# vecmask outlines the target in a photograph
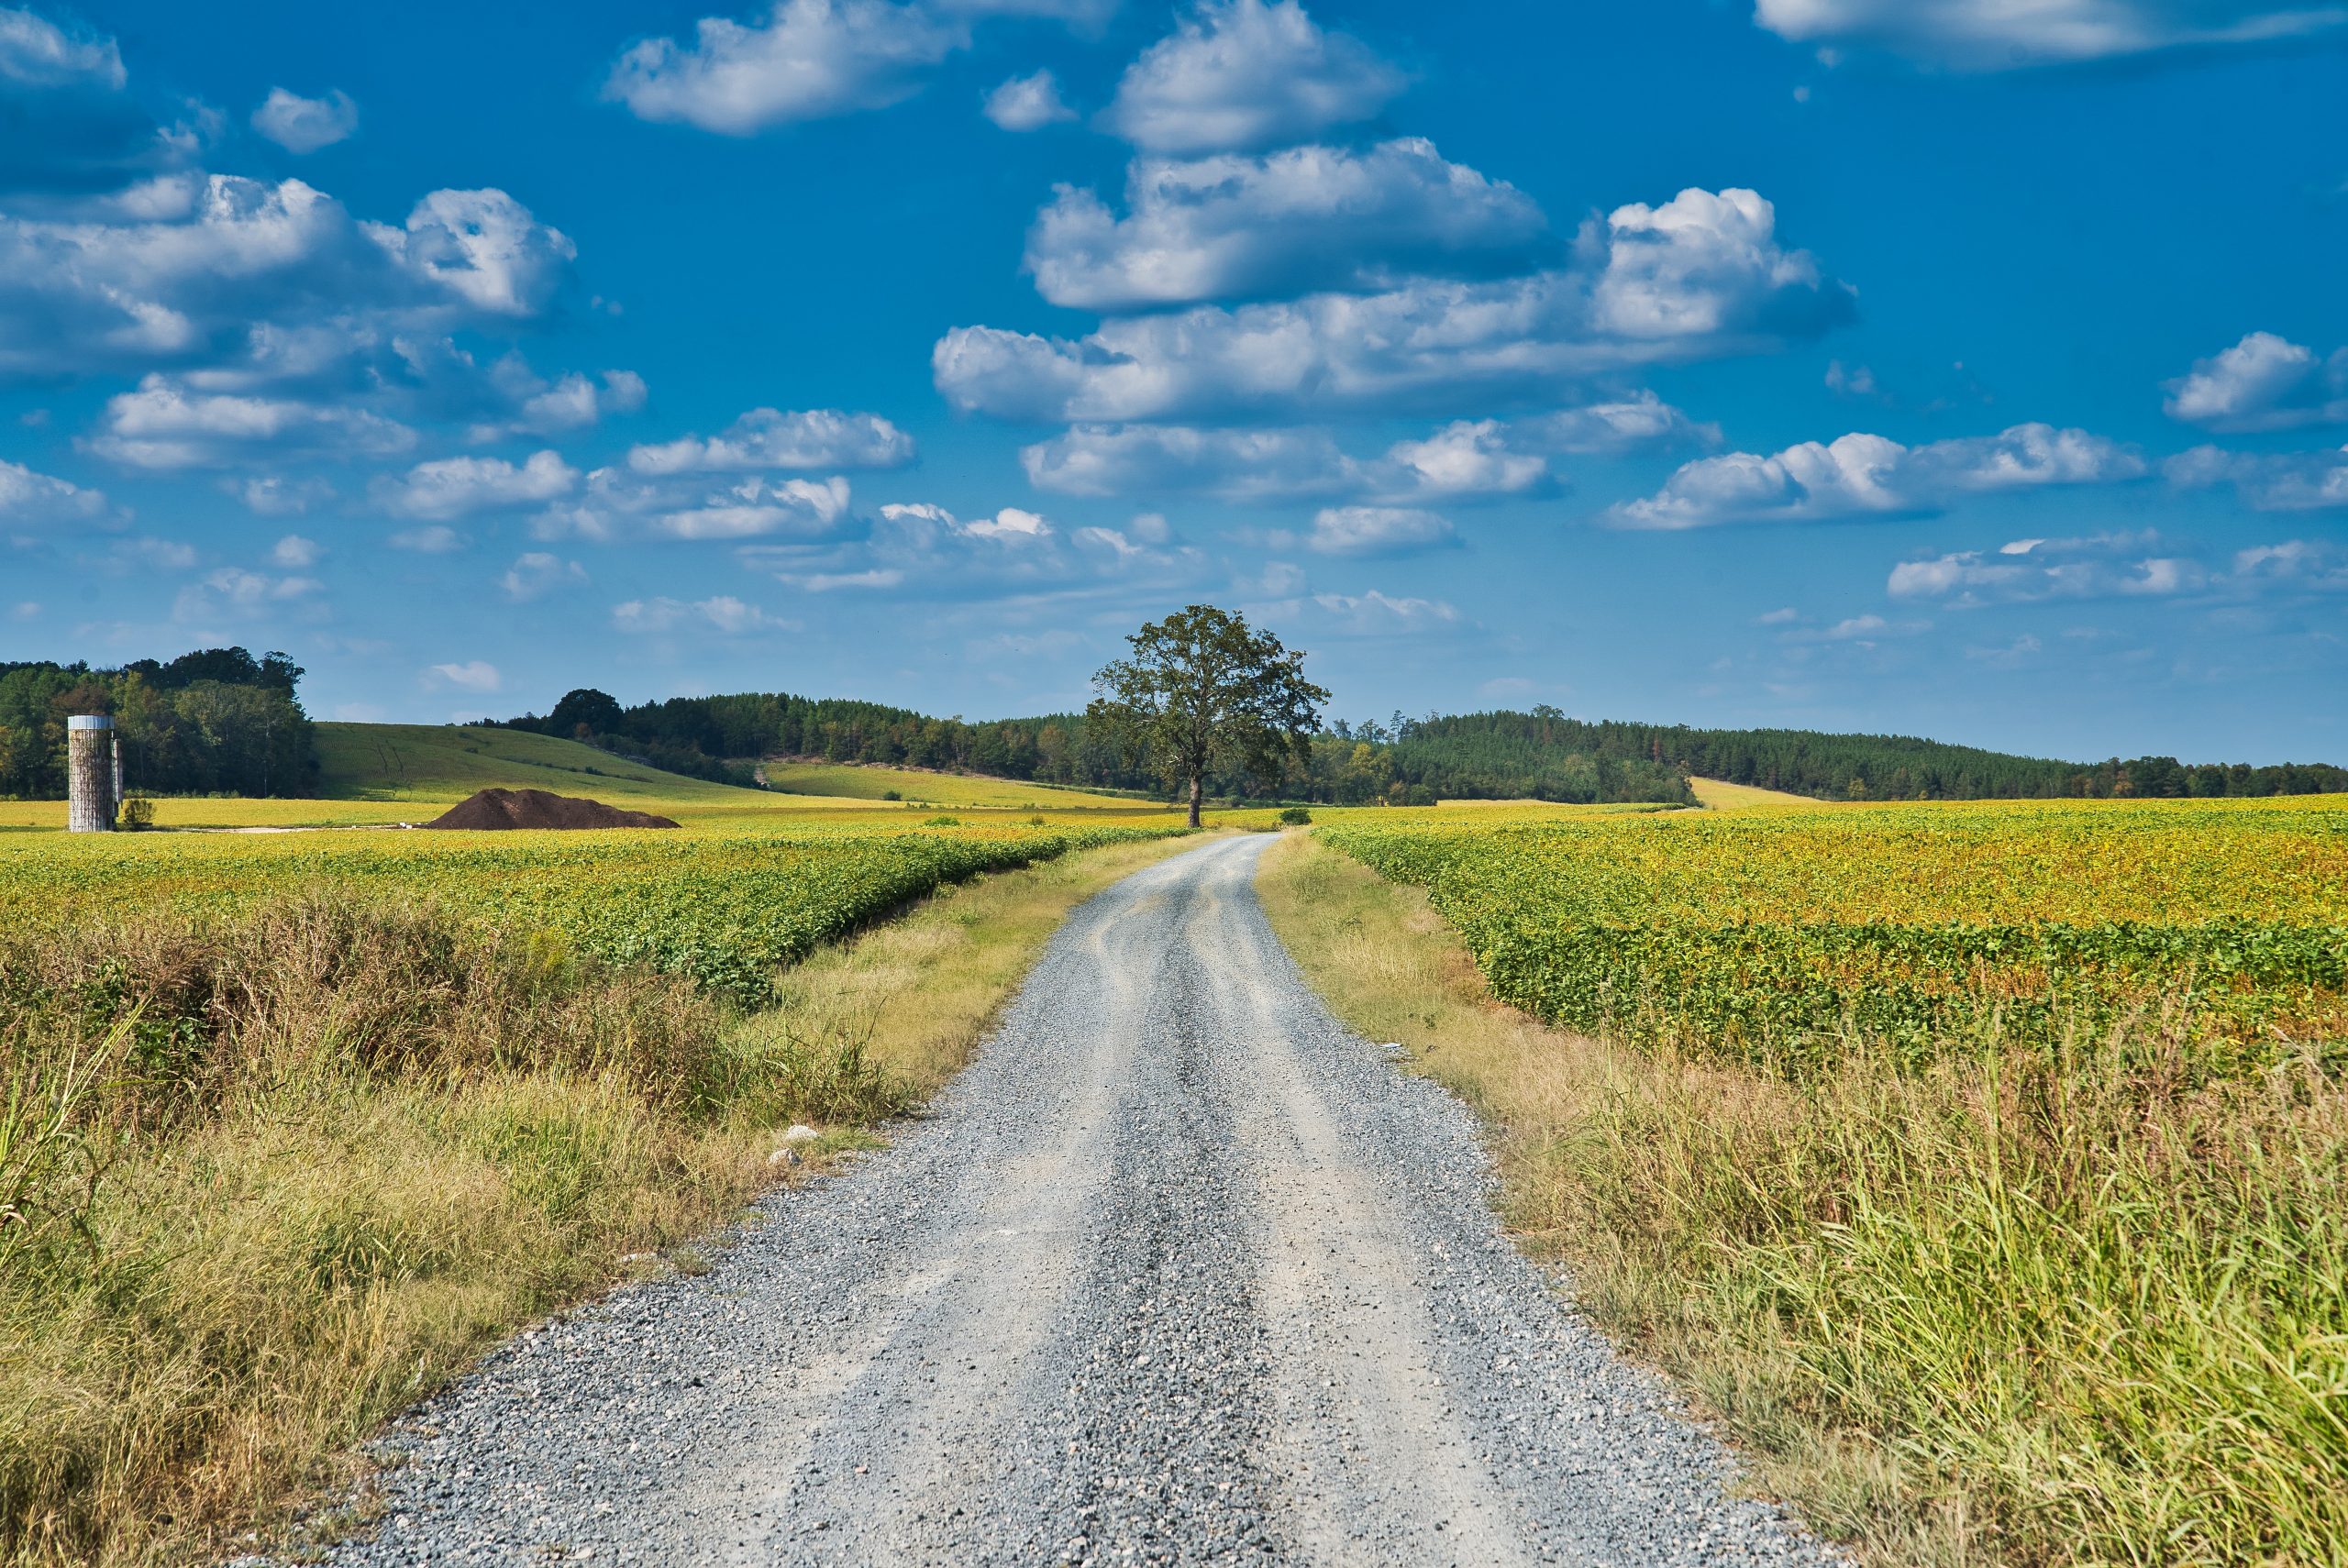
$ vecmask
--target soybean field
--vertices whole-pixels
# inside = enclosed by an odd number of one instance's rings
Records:
[[[2348,1051],[2348,807],[2321,797],[2265,801],[1949,803],[1581,815],[1530,821],[1507,813],[1356,816],[1319,830],[1324,840],[1398,880],[1423,885],[1503,999],[1571,1027],[1798,1068],[1857,1032],[1916,1055],[1986,1032],[2051,1050],[2099,1048],[2109,1038],[2183,1042],[2198,1072],[2236,1074],[2309,1052],[2331,1057]]]

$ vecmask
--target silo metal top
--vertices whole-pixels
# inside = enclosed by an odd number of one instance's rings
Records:
[[[68,730],[107,730],[113,727],[113,719],[106,715],[74,715],[68,718]]]

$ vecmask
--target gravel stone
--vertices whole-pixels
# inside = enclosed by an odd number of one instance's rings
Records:
[[[1467,1110],[1328,1015],[1273,936],[1251,889],[1263,836],[1214,841],[1124,880],[1074,912],[982,1055],[925,1117],[838,1177],[768,1195],[764,1221],[713,1239],[708,1272],[638,1282],[523,1334],[386,1431],[380,1527],[330,1553],[345,1568],[433,1563],[659,1563],[1808,1564],[1841,1561],[1773,1507],[1732,1496],[1733,1461],[1651,1375],[1623,1362],[1506,1241],[1490,1209],[1493,1176]]]

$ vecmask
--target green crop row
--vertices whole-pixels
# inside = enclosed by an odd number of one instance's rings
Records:
[[[1503,999],[1565,1025],[1799,1070],[1833,1054],[1854,1032],[1923,1057],[1951,1039],[1999,1035],[2047,1050],[2178,1047],[2192,1077],[2231,1077],[2305,1055],[2348,1066],[2348,817],[2336,810],[2203,811],[2088,807],[1935,807],[1594,820],[1545,827],[1341,823],[1321,836],[1393,879],[1423,886]]]
[[[947,883],[984,872],[1018,868],[1092,845],[1165,834],[1169,827],[1060,826],[931,831],[830,826],[821,830],[635,833],[575,837],[394,833],[121,837],[77,842],[47,835],[0,850],[0,898],[17,930],[64,929],[145,914],[232,915],[306,893],[430,904],[465,918],[537,936],[552,960],[570,954],[685,976],[748,1008],[765,1003],[778,967]]]

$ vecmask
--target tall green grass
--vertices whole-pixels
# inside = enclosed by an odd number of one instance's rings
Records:
[[[1467,953],[1421,896],[1311,845],[1290,845],[1267,864],[1267,907],[1332,1006],[1379,1038],[1400,1039],[1495,1126],[1510,1219],[1533,1247],[1573,1264],[1579,1302],[1610,1331],[1692,1385],[1758,1458],[1761,1476],[1820,1526],[1882,1563],[2266,1564],[2348,1562],[2348,1087],[2325,1046],[2276,1044],[2263,1071],[2213,1075],[2185,1004],[2153,1006],[2103,1027],[2006,1033],[1994,1019],[1927,1052],[1851,1027],[1830,1049],[1776,1063],[1559,1031],[1495,1004]]]
[[[725,1006],[682,978],[593,963],[544,940],[485,931],[419,906],[311,900],[204,922],[159,921],[0,944],[0,1562],[50,1564],[204,1555],[238,1521],[269,1520],[373,1421],[436,1384],[490,1337],[621,1272],[621,1258],[707,1228],[770,1178],[770,1127],[786,1120],[862,1121],[896,1110],[903,1095],[847,1041],[740,1026]]]
[[[1925,1510],[1956,1508],[1985,1554],[2020,1563],[2337,1562],[2348,1550],[2348,1096],[2312,1067],[2187,1090],[2178,1077],[2128,1074],[2124,1049],[2054,1058],[1987,1041],[1922,1071],[1861,1038],[1832,1073],[1798,1083],[1763,1083],[1659,1057],[1544,1154],[1546,1176],[1524,1218],[1552,1231],[1594,1221],[1616,1238],[1632,1279],[1682,1281],[1695,1318],[1755,1357],[1778,1415],[1880,1444]],[[1867,1519],[1833,1520],[1865,1535]]]

